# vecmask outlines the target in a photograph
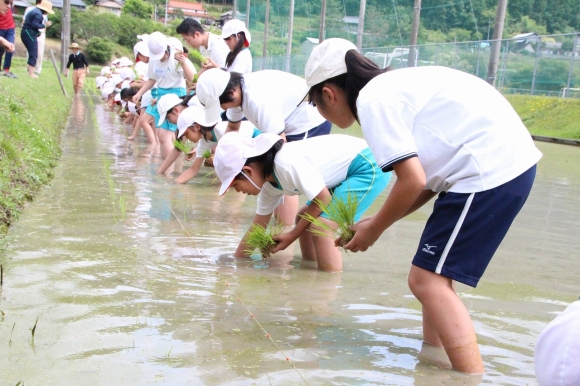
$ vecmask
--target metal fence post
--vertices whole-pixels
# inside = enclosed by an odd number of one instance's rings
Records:
[[[541,36],[540,39],[537,45],[535,58],[534,67],[531,86],[530,95],[534,95],[536,77],[539,59],[539,56],[541,44]]]
[[[571,84],[572,77],[573,75],[574,65],[577,49],[577,40],[578,36],[577,33],[574,37],[572,54],[569,71],[567,82],[566,90],[565,91],[563,97],[567,97],[568,95]]]

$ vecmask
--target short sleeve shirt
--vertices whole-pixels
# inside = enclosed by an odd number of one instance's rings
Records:
[[[203,138],[198,142],[196,154],[196,158],[203,158],[203,153],[208,150],[213,151],[216,147],[218,142],[223,136],[227,128],[228,122],[226,121],[222,121],[217,124],[212,131],[213,139],[212,141],[208,141]],[[247,121],[242,121],[239,130],[240,135],[244,138],[252,138],[254,131],[254,126],[251,122]]]
[[[156,80],[157,87],[166,89],[173,88],[186,88],[182,65],[174,59],[175,49],[170,48],[170,54],[167,60],[163,62],[159,60],[150,60],[148,64],[147,73],[147,78]]]
[[[231,65],[227,69],[227,71],[232,72],[237,72],[243,74],[247,74],[252,72],[252,64],[253,62],[251,53],[249,48],[244,48],[246,49],[241,50],[236,57]]]
[[[208,32],[209,33],[208,40],[208,45],[207,49],[203,46],[199,48],[200,53],[216,62],[220,68],[225,68],[226,58],[230,51],[225,41],[218,36]]]

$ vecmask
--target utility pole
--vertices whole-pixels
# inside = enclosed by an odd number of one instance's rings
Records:
[[[325,31],[325,25],[326,7],[327,1],[325,0],[321,0],[321,14],[320,19],[319,40],[319,44],[323,42],[324,41]]]
[[[565,92],[563,96],[566,97],[568,96],[574,69],[574,65],[576,56],[578,40],[578,36],[577,33],[574,37],[573,45],[573,49],[571,57],[571,61],[569,71],[567,82],[567,84]],[[538,50],[539,48],[539,43],[538,45]]]
[[[165,11],[164,24],[165,28],[167,26],[168,10],[168,0],[166,0],[165,7]]]
[[[247,0],[246,11],[246,26],[248,29],[249,31],[250,25],[250,16],[251,0]]]
[[[487,77],[487,82],[492,85],[495,86],[496,75],[499,61],[502,39],[504,24],[505,17],[507,5],[507,0],[498,0],[494,30],[492,40],[493,40],[490,53],[490,60]]]
[[[270,0],[266,0],[266,9],[265,14],[264,31],[263,52],[262,70],[263,69],[265,69],[266,58],[267,54],[267,49],[268,27],[269,20],[270,4]]]
[[[237,17],[236,18],[237,8],[237,0],[233,0],[233,6],[232,15],[232,19],[236,19]]]
[[[68,48],[70,44],[70,19],[71,13],[70,4],[70,0],[63,0],[62,17],[61,43],[61,73],[65,74],[66,65],[68,61]]]
[[[417,57],[417,40],[420,21],[421,0],[415,0],[414,5],[414,10],[412,23],[411,30],[410,47],[409,52],[407,63],[407,67],[413,67],[416,65]]]
[[[364,23],[366,7],[366,0],[360,0],[359,19],[358,29],[357,34],[357,41],[356,45],[359,51],[363,50],[362,49],[362,47],[364,28]]]
[[[291,55],[292,49],[293,27],[294,12],[295,0],[290,0],[289,22],[287,47],[286,48],[286,72],[290,72]]]

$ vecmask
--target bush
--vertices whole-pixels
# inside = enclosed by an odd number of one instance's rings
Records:
[[[91,61],[102,64],[108,63],[113,53],[114,49],[111,43],[110,43],[105,39],[97,37],[93,37],[90,41],[87,47],[87,52]]]

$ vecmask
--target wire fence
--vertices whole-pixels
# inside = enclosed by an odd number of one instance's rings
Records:
[[[533,34],[527,34],[514,38],[501,40],[501,47],[495,87],[508,94],[524,94],[580,98],[580,33],[541,36]],[[475,75],[486,80],[493,41],[479,41],[442,43],[418,45],[417,66],[428,66],[432,65],[449,67]],[[310,53],[315,43],[303,45],[301,54],[254,57],[254,71],[264,69],[276,69],[302,76]],[[362,53],[383,68],[389,66],[394,69],[406,67],[410,46],[397,46],[393,47],[363,48]],[[557,43],[558,39],[568,43]]]

